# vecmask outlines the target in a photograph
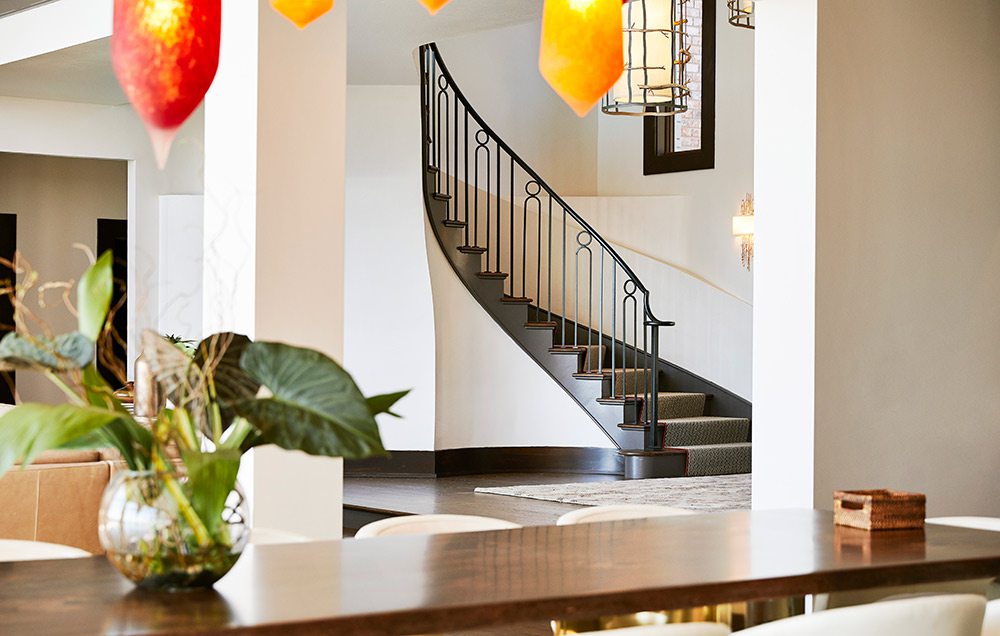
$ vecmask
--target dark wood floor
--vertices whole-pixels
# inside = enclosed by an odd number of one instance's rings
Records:
[[[582,506],[505,496],[474,493],[475,488],[482,487],[609,481],[621,479],[617,476],[581,474],[500,473],[440,478],[396,478],[344,477],[345,537],[351,537],[356,529],[347,525],[351,512],[365,514],[353,517],[362,521],[380,517],[410,514],[463,514],[496,517],[524,525],[553,525],[558,517]],[[549,623],[533,622],[450,633],[444,636],[551,636],[552,632]]]
[[[618,480],[622,477],[606,475],[574,474],[503,473],[437,478],[392,478],[346,477],[344,481],[344,511],[355,510],[390,516],[409,514],[462,514],[487,516],[500,518],[522,525],[543,525],[554,524],[558,516],[582,506],[514,497],[475,493],[476,487],[512,486],[516,485],[569,483]]]

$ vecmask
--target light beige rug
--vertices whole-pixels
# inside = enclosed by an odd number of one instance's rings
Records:
[[[751,508],[751,474],[746,474],[719,476],[651,479],[580,483],[477,488],[476,492],[481,493],[519,497],[589,506],[623,504],[656,504],[696,511],[720,511],[746,509]]]

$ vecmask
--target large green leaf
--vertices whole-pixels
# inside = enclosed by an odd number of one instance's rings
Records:
[[[54,340],[42,337],[29,338],[11,331],[0,342],[0,370],[38,369],[39,367],[56,371],[63,371],[80,369],[90,364],[94,356],[94,342],[78,331],[57,336]]]
[[[252,342],[246,335],[224,332],[209,336],[198,345],[194,358],[195,364],[211,375],[216,399],[220,405],[224,423],[228,426],[236,416],[232,406],[237,402],[247,400],[256,396],[260,388],[260,383],[246,373],[240,365],[243,353]]]
[[[77,306],[79,331],[93,342],[97,341],[104,327],[113,294],[113,253],[109,250],[103,253],[97,260],[84,274],[78,283],[77,292]]]
[[[183,453],[182,457],[188,476],[187,488],[192,506],[212,536],[217,533],[222,521],[222,515],[226,500],[235,485],[240,464],[241,454],[239,450],[222,450],[211,453],[204,453],[192,451]]]
[[[400,418],[401,416],[391,410],[395,404],[409,393],[409,391],[403,391],[394,393],[367,397],[367,401],[371,415],[376,416],[382,414],[387,414],[393,417]]]
[[[53,406],[40,404],[23,404],[0,417],[0,475],[4,474],[12,465],[20,461],[27,466],[39,453],[52,449],[69,446],[74,442],[118,420],[121,416],[117,413],[95,408],[66,405]]]
[[[348,373],[333,360],[318,352],[277,343],[257,343],[248,345],[242,357],[241,366],[246,372],[270,390],[274,397],[241,401],[236,410],[260,431],[263,443],[271,443],[290,450],[300,450],[313,455],[352,458],[385,455],[377,425],[366,400]]]

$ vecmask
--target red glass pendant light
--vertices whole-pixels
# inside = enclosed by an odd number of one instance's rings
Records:
[[[166,162],[171,143],[179,128],[199,105],[213,82],[218,67],[221,26],[221,0],[114,0],[114,29],[111,42],[113,69],[128,99],[148,128],[161,169]]]

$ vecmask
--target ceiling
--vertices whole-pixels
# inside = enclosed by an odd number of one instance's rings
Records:
[[[432,18],[417,0],[349,0],[348,5],[348,81],[352,84],[416,84],[417,80],[412,53],[420,44],[461,35],[540,19],[542,0],[454,0]],[[113,76],[108,39],[103,39],[0,66],[0,94],[5,96],[111,105],[120,105],[128,102]],[[0,0],[0,15],[44,3],[52,0]]]
[[[348,6],[349,39],[348,80],[350,84],[416,84],[418,79],[413,60],[413,51],[421,44],[446,38],[540,19],[543,0],[454,0],[443,8],[436,16],[431,17],[417,0],[352,0]]]
[[[43,4],[54,1],[55,0],[0,0],[0,17],[1,17]]]
[[[0,94],[12,97],[79,102],[106,105],[121,105],[129,102],[118,85],[111,66],[109,37],[35,57],[0,66]]]

